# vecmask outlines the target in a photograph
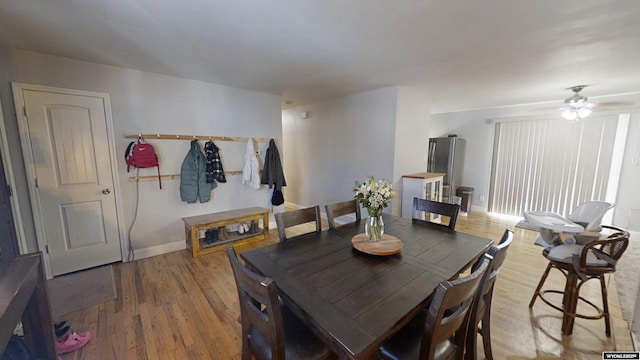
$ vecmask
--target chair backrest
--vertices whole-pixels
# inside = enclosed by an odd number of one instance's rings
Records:
[[[287,240],[286,231],[285,233],[286,228],[311,222],[315,222],[315,232],[321,232],[321,224],[320,209],[318,205],[312,207],[279,213],[275,214],[275,218],[277,226],[280,241],[283,242]],[[313,232],[313,231],[302,232],[302,234]]]
[[[489,259],[489,264],[486,273],[479,286],[477,298],[473,305],[471,313],[471,319],[469,323],[469,332],[473,331],[473,336],[476,335],[478,323],[483,317],[486,311],[490,309],[494,287],[499,271],[507,256],[507,251],[513,240],[514,234],[512,230],[506,229],[498,245],[492,246],[483,258]],[[482,265],[483,260],[479,259],[472,267],[472,272]],[[469,336],[472,336],[470,332]]]
[[[449,223],[447,227],[451,230],[454,230],[457,219],[460,209],[460,205],[440,202],[418,198],[414,196],[413,202],[412,219],[418,219],[418,215],[417,212],[420,211],[428,213],[432,213],[442,215],[449,217]]]
[[[285,339],[281,309],[278,297],[278,291],[275,283],[272,279],[258,275],[240,263],[233,246],[229,245],[225,248],[233,271],[238,293],[241,313],[243,352],[249,351],[255,355],[263,353],[256,348],[265,345],[261,342],[266,342],[271,351],[271,359],[283,359],[285,354]],[[257,332],[263,341],[255,340],[251,342],[250,337],[257,337]]]
[[[433,359],[436,345],[454,336],[454,344],[460,352],[464,349],[466,332],[470,314],[470,309],[477,293],[478,287],[489,265],[489,258],[483,260],[480,266],[468,276],[451,281],[445,281],[439,284],[434,293],[428,309],[420,349],[420,359]]]
[[[600,225],[602,218],[609,209],[613,208],[614,204],[602,201],[589,201],[580,205],[576,208],[573,211],[567,218],[567,219],[584,227],[586,231],[599,231]]]
[[[613,231],[603,240],[599,240],[588,243],[583,247],[580,255],[578,264],[573,264],[579,268],[575,270],[580,274],[592,272],[611,272],[615,271],[615,267],[617,262],[628,247],[630,235],[628,231],[614,226],[602,225],[603,231],[609,230]],[[602,265],[597,265],[589,264],[595,259],[601,260]]]
[[[325,205],[326,213],[329,226],[329,229],[333,229],[336,227],[335,218],[345,215],[353,213],[355,214],[355,221],[361,221],[361,211],[360,206],[354,198],[353,200],[346,201]]]

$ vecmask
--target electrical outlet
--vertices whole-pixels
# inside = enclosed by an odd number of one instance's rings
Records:
[[[484,202],[485,200],[485,195],[481,194],[480,196],[479,194],[479,198],[480,202]]]
[[[423,159],[421,160],[426,162],[427,160],[427,155],[425,154],[423,154],[422,158]]]

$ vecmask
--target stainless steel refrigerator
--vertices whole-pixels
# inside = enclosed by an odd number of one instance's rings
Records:
[[[434,173],[445,173],[442,193],[442,202],[448,202],[452,201],[450,197],[456,194],[456,189],[461,186],[462,174],[464,163],[465,140],[457,137],[446,137],[442,138],[429,138],[428,159],[427,172]]]

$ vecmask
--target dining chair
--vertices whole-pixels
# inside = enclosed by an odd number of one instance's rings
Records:
[[[356,222],[361,220],[361,211],[360,206],[354,198],[353,200],[346,201],[325,205],[326,213],[329,226],[329,229],[333,229],[336,228],[335,218],[354,213]]]
[[[491,311],[493,292],[498,273],[500,268],[506,259],[507,251],[513,240],[514,232],[506,228],[502,237],[497,246],[492,246],[484,256],[490,260],[488,268],[478,288],[478,293],[472,306],[465,348],[465,359],[473,360],[477,359],[477,334],[482,336],[484,352],[486,360],[492,360],[491,335],[490,327]],[[483,260],[481,257],[472,267],[472,273],[482,264]]]
[[[550,260],[530,301],[529,307],[532,308],[538,297],[549,306],[563,313],[562,334],[571,335],[576,317],[586,319],[604,319],[606,336],[611,337],[611,328],[605,274],[613,274],[616,270],[616,264],[628,246],[630,236],[628,231],[614,226],[601,225],[602,229],[607,232],[606,238],[593,241],[584,245],[559,245],[543,251],[543,256]],[[580,295],[580,288],[590,279],[599,279],[602,301],[602,308]],[[558,269],[567,279],[563,290],[552,289],[541,291],[546,279],[552,269]],[[578,301],[582,301],[596,311],[596,315],[577,314]],[[562,305],[555,304],[544,296],[549,293],[563,294]]]
[[[490,259],[484,258],[481,264],[468,276],[451,281],[443,281],[436,288],[429,306],[426,310],[421,310],[419,314],[405,326],[379,347],[377,354],[379,359],[388,360],[411,359],[462,359],[464,354],[466,333],[470,316],[471,306],[476,296],[478,287],[489,265]]]
[[[256,274],[243,265],[239,260],[232,245],[225,247],[235,279],[240,304],[242,336],[242,360],[249,360],[253,357],[260,360],[267,359],[330,359],[335,358],[335,354],[299,319],[292,313],[290,309],[279,300],[277,286],[273,279]]]
[[[280,242],[284,242],[288,240],[286,233],[286,228],[311,222],[315,222],[315,232],[319,232],[322,230],[321,226],[320,207],[317,205],[312,207],[294,210],[275,214],[275,218],[277,226]],[[304,231],[299,235],[309,233],[314,231]]]
[[[441,224],[442,226],[451,230],[455,229],[457,218],[460,211],[460,205],[440,202],[420,198],[414,197],[413,202],[412,215],[412,219],[418,219],[418,212],[432,213],[446,216],[450,219],[448,225]]]

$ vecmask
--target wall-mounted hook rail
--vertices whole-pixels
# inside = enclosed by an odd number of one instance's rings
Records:
[[[152,175],[150,176],[133,176],[128,178],[130,182],[143,181],[141,182],[147,181],[151,181],[158,180],[158,175]],[[159,177],[163,180],[175,180],[180,179],[180,174],[166,174]],[[233,171],[226,171],[224,172],[226,176],[242,175],[244,171],[240,170],[235,170]],[[262,171],[260,169],[260,174]]]
[[[126,133],[123,137],[131,139],[136,139],[140,137],[145,138],[152,138],[166,140],[201,140],[224,141],[240,141],[245,142],[249,140],[249,137],[236,137],[222,136],[200,135],[167,134],[142,134],[138,133],[134,134],[130,133]],[[258,142],[269,142],[272,138],[261,138],[253,137],[254,140]]]

